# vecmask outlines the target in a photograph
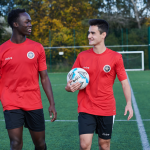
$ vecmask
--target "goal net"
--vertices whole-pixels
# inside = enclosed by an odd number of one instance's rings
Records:
[[[44,47],[46,55],[46,59],[48,68],[48,72],[67,72],[71,69],[73,64],[76,59],[77,56],[80,52],[88,49],[92,47],[90,46],[66,46],[64,47]],[[144,70],[144,51],[118,51],[116,52],[121,53],[123,58],[124,64],[126,71],[137,71]]]
[[[123,51],[118,53],[121,53],[123,58],[125,69],[127,71],[139,71],[144,70],[144,52],[142,51]]]

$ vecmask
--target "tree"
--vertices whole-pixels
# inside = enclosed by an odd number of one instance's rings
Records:
[[[145,18],[149,16],[150,10],[150,0],[122,0],[104,0],[106,1],[98,0],[90,0],[91,5],[95,6],[95,9],[99,10],[99,12],[97,15],[97,16],[107,20],[109,23],[111,27],[120,28],[124,27],[129,28],[134,28],[136,27],[141,28],[141,25],[145,22]],[[100,5],[99,2],[102,2]]]
[[[6,22],[8,14],[12,9],[17,8],[25,8],[26,10],[30,7],[28,7],[29,1],[27,0],[19,1],[21,0],[0,0],[0,16],[1,20],[2,20],[4,21],[0,21],[0,44],[1,44],[10,38],[10,32],[7,31],[8,27],[7,20]]]
[[[29,13],[32,19],[32,35],[30,38],[38,42],[42,43],[44,47],[47,46],[53,46],[57,47],[64,46],[83,45],[87,45],[87,30],[88,26],[82,24],[82,20],[85,19],[89,19],[93,17],[93,10],[94,10],[89,3],[88,3],[84,0],[81,1],[79,0],[32,0],[29,5],[30,7]],[[50,62],[50,58],[52,55],[52,64],[56,66],[61,66],[62,62],[61,63],[62,60],[64,64],[70,64],[70,62],[74,61],[74,57],[75,57],[73,49],[69,49],[65,48],[63,50],[64,54],[61,58],[61,62],[60,60],[60,56],[58,54],[59,51],[62,51],[62,49],[55,49],[51,51],[49,49],[44,52],[46,52],[47,60],[48,64]],[[74,41],[74,36],[76,36],[77,41]],[[77,53],[76,54],[81,50],[76,49]],[[49,41],[49,36],[51,37],[51,41]],[[81,30],[78,33],[77,30]],[[75,31],[75,35],[74,34],[74,29]]]
[[[139,13],[137,7],[137,0],[131,0],[132,4],[133,4],[133,8],[136,20],[138,24],[138,28],[141,28],[140,18],[139,17]]]
[[[12,29],[8,28],[8,27],[6,22],[4,18],[5,17],[0,17],[0,45],[6,41],[6,40],[10,39],[11,35],[11,31],[10,30]]]
[[[30,9],[29,14],[31,15],[33,27],[33,34],[32,38],[42,43],[46,46],[50,45],[49,44],[49,30],[55,32],[55,36],[52,37],[52,41],[51,45],[54,46],[58,45],[58,40],[55,38],[60,36],[59,35],[68,36],[69,36],[67,31],[80,28],[81,29],[85,28],[82,25],[82,21],[84,18],[88,18],[87,19],[92,17],[92,8],[89,3],[88,3],[83,0],[84,1],[76,0],[53,0],[49,1],[47,0],[33,0],[30,4]],[[67,45],[68,45],[70,41],[66,38],[63,39],[64,43],[60,37],[60,39],[59,38],[60,42],[59,41],[60,46]],[[54,37],[57,42],[53,42]],[[71,46],[73,42],[71,42],[70,44]],[[57,36],[56,35],[56,31],[58,35]],[[63,34],[59,34],[59,32],[61,33]],[[73,33],[71,36],[73,37]]]

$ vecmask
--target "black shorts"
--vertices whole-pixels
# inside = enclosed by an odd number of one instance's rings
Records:
[[[95,130],[95,134],[96,132],[100,138],[105,139],[111,139],[112,129],[114,121],[114,116],[98,116],[85,113],[80,112],[78,117],[79,135],[84,134],[91,134],[89,133],[93,134]]]
[[[27,128],[33,131],[38,131],[36,132],[44,131],[45,129],[45,122],[44,118],[43,109],[39,109],[30,111],[25,111],[20,109],[17,109],[13,110],[5,110],[4,113],[5,121],[6,125],[6,129],[11,129],[18,128],[24,125]]]

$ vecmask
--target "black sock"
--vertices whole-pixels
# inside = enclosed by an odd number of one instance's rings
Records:
[[[43,150],[47,150],[47,147],[45,142],[45,149]],[[36,148],[35,146],[35,150],[38,150]]]
[[[45,142],[45,149],[43,150],[47,150],[47,147]]]

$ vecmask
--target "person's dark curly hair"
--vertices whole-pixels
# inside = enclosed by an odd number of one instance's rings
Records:
[[[16,9],[12,10],[11,12],[9,12],[8,16],[7,21],[11,28],[13,29],[13,23],[17,21],[17,17],[18,18],[20,13],[22,13],[26,12],[25,9]]]
[[[107,36],[109,28],[109,24],[104,20],[100,19],[90,19],[89,21],[89,25],[92,26],[98,26],[98,29],[100,32],[101,35],[103,32],[106,32],[106,36]]]

